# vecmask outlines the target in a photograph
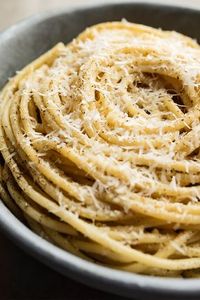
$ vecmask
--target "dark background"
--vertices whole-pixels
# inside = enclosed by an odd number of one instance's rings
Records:
[[[47,267],[43,265],[28,255],[18,248],[2,234],[0,232],[0,300],[77,300],[112,300],[110,299],[119,300],[125,300],[125,298],[109,294],[93,289],[71,280],[59,274]]]
[[[43,265],[28,255],[18,248],[2,234],[0,232],[0,300],[62,300],[66,299],[73,300],[79,299],[84,300],[109,300],[113,299],[118,300],[125,300],[125,298],[112,295],[93,289],[71,280],[59,274],[47,267]]]

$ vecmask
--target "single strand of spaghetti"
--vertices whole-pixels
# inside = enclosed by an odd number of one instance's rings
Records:
[[[83,259],[89,261],[93,261],[89,257],[80,252],[76,247],[74,247],[72,243],[65,238],[60,234],[58,233],[54,230],[50,229],[47,227],[43,226],[43,229],[46,234],[58,245],[62,248],[75,255]]]
[[[124,230],[113,232],[111,227],[111,231],[109,232],[108,230],[108,235],[114,239],[121,241],[123,241],[127,244],[131,245],[148,244],[154,244],[165,243],[171,239],[172,239],[172,235],[168,234],[165,235],[153,233],[149,233],[137,234],[137,231],[134,236],[133,233],[135,232],[131,233],[122,231]]]
[[[92,242],[87,242],[83,241],[76,239],[78,240],[72,240],[72,244],[79,249],[84,252],[94,254],[98,254],[102,256],[104,256],[108,258],[112,261],[115,261],[121,263],[129,263],[131,262],[130,259],[126,258],[127,257],[122,254],[120,256],[117,252],[117,254],[107,249],[102,246]]]

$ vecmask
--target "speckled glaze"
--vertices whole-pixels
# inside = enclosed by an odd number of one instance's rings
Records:
[[[200,41],[200,11],[186,9],[161,5],[154,5],[134,2],[134,3],[113,4],[100,6],[89,7],[85,9],[73,10],[65,9],[61,11],[47,13],[35,16],[31,18],[21,22],[0,34],[0,88],[4,85],[8,77],[12,76],[18,70],[60,41],[68,42],[79,33],[87,26],[101,22],[125,19],[138,23],[141,23],[156,27],[182,32]],[[64,251],[42,239],[31,231],[14,217],[0,200],[0,228],[6,235],[23,249],[42,262],[61,273],[76,280],[91,286],[102,290],[136,299],[182,299],[200,299],[200,279],[173,279],[138,275],[110,269],[87,262]]]

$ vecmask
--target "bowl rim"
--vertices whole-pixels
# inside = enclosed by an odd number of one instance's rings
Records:
[[[158,295],[164,294],[167,295],[179,296],[183,295],[188,296],[200,294],[200,279],[167,278],[136,274],[109,268],[84,260],[58,247],[43,239],[32,231],[15,217],[4,204],[0,198],[0,230],[21,248],[42,262],[61,273],[78,281],[105,291],[110,291],[114,293],[130,297],[130,291],[141,293],[154,293]],[[27,26],[37,25],[41,21],[45,21],[60,15],[70,14],[77,11],[83,11],[105,6],[134,5],[156,7],[161,7],[165,9],[181,10],[187,12],[200,12],[200,9],[193,8],[189,8],[185,6],[167,5],[155,2],[135,1],[131,2],[127,1],[122,3],[110,2],[102,4],[98,2],[94,4],[86,5],[83,9],[81,6],[69,8],[61,8],[54,11],[48,11],[40,13],[24,19],[11,26],[0,33],[0,43],[5,41],[20,30]]]

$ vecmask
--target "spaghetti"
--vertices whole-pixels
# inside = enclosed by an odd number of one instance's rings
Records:
[[[164,31],[123,21],[96,25],[87,29],[68,45],[59,44],[26,67],[10,80],[1,92],[0,121],[0,148],[3,159],[0,171],[0,196],[9,208],[20,218],[24,219],[35,232],[64,249],[82,258],[115,268],[131,272],[163,276],[199,277],[200,272],[200,148],[200,105],[199,101],[200,87],[200,46],[192,39],[175,32]]]

